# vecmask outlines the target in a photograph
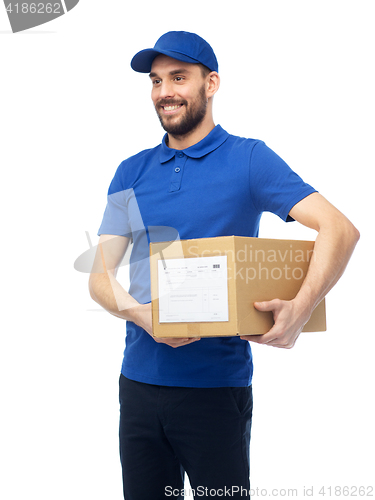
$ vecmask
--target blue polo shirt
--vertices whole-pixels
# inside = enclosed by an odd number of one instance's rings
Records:
[[[235,235],[257,237],[261,215],[265,211],[273,212],[286,221],[292,220],[288,215],[292,207],[315,190],[307,184],[278,156],[261,141],[230,135],[218,125],[202,141],[184,150],[175,150],[167,147],[165,135],[161,144],[154,148],[143,151],[120,164],[109,187],[107,205],[98,234],[108,234],[130,236],[134,242],[130,262],[130,294],[141,303],[150,302],[150,274],[148,257],[150,241],[169,241],[177,238],[186,239]],[[127,378],[145,383],[172,386],[197,387],[245,386],[251,383],[253,369],[250,343],[237,337],[203,338],[197,342],[176,349],[154,341],[150,335],[132,322],[128,321],[122,372]]]

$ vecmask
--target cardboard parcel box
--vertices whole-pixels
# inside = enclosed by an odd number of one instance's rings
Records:
[[[254,309],[253,302],[277,299],[289,300],[295,297],[306,275],[310,260],[313,256],[314,241],[266,239],[231,236],[150,243],[151,288],[153,325],[153,333],[155,337],[211,337],[259,334],[266,333],[274,324],[272,312],[261,312]],[[326,331],[325,303],[324,299],[316,308],[303,331]]]

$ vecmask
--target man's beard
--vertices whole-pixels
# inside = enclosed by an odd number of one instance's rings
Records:
[[[167,133],[174,137],[185,136],[194,130],[203,120],[206,114],[207,108],[207,101],[205,93],[205,86],[203,85],[200,90],[197,99],[190,104],[183,100],[175,102],[172,100],[162,100],[155,108],[162,126]],[[181,102],[186,109],[185,115],[176,123],[169,123],[168,117],[161,115],[158,110],[161,105],[167,106],[168,105],[180,104]]]

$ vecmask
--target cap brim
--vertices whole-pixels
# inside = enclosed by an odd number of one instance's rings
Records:
[[[195,64],[199,62],[192,58],[176,52],[168,51],[164,51],[152,49],[144,49],[136,54],[133,58],[131,62],[131,66],[133,70],[138,72],[145,73],[150,73],[153,61],[158,55],[165,55],[174,59]]]

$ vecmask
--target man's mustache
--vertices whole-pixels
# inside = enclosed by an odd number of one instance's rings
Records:
[[[186,106],[188,104],[187,101],[183,100],[182,100],[163,99],[162,99],[156,103],[156,107],[158,108],[166,106],[171,106],[178,105],[182,104]]]

